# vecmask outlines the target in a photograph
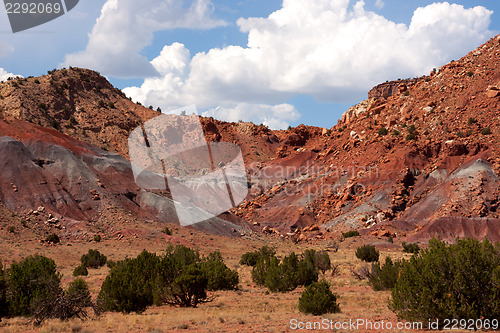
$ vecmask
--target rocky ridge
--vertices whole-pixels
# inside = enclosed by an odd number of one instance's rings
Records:
[[[298,241],[311,241],[335,237],[351,228],[383,238],[388,236],[424,239],[438,235],[448,238],[467,235],[500,240],[498,206],[500,159],[499,150],[500,56],[500,36],[494,38],[459,60],[446,65],[427,76],[408,81],[382,84],[370,92],[369,99],[348,110],[334,127],[327,129],[301,125],[288,130],[273,131],[250,123],[228,123],[209,118],[201,119],[206,138],[210,141],[233,142],[241,147],[247,167],[249,194],[243,202],[223,217],[232,224],[226,225],[230,232],[242,233],[240,227]],[[134,184],[128,163],[127,138],[132,129],[157,116],[158,112],[132,102],[95,72],[71,67],[42,77],[12,80],[0,85],[0,135],[12,137],[0,142],[7,156],[16,156],[17,160],[3,162],[0,186],[2,201],[10,210],[25,214],[43,204],[55,216],[80,221],[94,221],[111,206],[129,213],[159,221],[168,219],[168,210],[158,213],[164,207],[162,193],[146,193]],[[210,230],[221,233],[214,225],[221,221],[214,221]]]

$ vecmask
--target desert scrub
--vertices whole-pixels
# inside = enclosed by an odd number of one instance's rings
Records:
[[[343,233],[343,238],[346,238],[355,237],[359,236],[359,232],[356,230],[353,230]]]
[[[420,248],[418,244],[416,243],[410,243],[402,242],[403,250],[403,251],[407,253],[411,253],[415,254],[419,252],[420,250]]]
[[[340,312],[340,308],[337,302],[337,296],[333,294],[328,283],[325,280],[320,282],[316,282],[310,285],[303,291],[299,300],[299,311],[306,314],[311,314],[316,316],[328,313],[335,313]]]
[[[428,248],[423,250],[402,265],[401,273],[392,291],[392,299],[389,304],[390,308],[401,318],[410,321],[426,321],[439,319],[442,326],[444,319],[462,319],[471,320],[500,318],[500,243],[492,244],[486,239],[482,242],[469,238],[461,240],[457,239],[456,244],[449,245],[437,239],[430,239]]]
[[[99,268],[105,265],[107,260],[107,257],[103,254],[101,254],[98,250],[90,249],[89,249],[88,253],[84,255],[81,256],[81,262],[82,266],[89,268]]]
[[[364,261],[369,262],[374,262],[379,260],[379,251],[375,249],[376,248],[372,245],[364,245],[362,246],[357,248],[356,252],[355,253],[356,257]]]
[[[372,287],[374,291],[388,290],[392,289],[395,285],[399,276],[401,268],[403,262],[399,261],[393,262],[390,256],[386,257],[384,265],[381,267],[379,262],[373,263],[369,278],[369,282]]]

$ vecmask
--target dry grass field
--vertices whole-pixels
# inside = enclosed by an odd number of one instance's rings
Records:
[[[174,237],[205,254],[219,249],[229,267],[238,271],[240,279],[239,290],[213,293],[215,300],[200,305],[196,308],[178,308],[169,306],[151,307],[141,314],[105,313],[99,317],[85,321],[77,320],[64,321],[54,320],[45,321],[40,327],[34,327],[30,320],[25,318],[4,319],[0,324],[0,332],[161,332],[293,332],[291,321],[295,319],[299,322],[314,322],[326,319],[342,323],[351,320],[363,319],[376,323],[391,321],[395,326],[398,318],[386,306],[391,292],[374,292],[366,280],[358,280],[350,271],[368,265],[356,258],[354,253],[357,246],[367,243],[375,244],[380,251],[382,261],[388,254],[393,258],[408,257],[397,242],[390,244],[385,239],[353,237],[339,243],[339,251],[329,251],[332,264],[339,264],[339,272],[334,277],[329,270],[324,276],[320,272],[320,279],[324,278],[331,283],[332,289],[338,296],[341,312],[317,317],[300,313],[298,309],[298,300],[303,288],[299,288],[289,293],[269,293],[266,288],[256,286],[251,279],[251,267],[238,265],[241,254],[268,245],[276,247],[278,256],[282,256],[291,252],[301,253],[308,248],[319,250],[327,248],[330,243],[299,244],[259,235],[252,239],[230,239],[218,236],[208,235],[188,229],[174,227]],[[5,265],[13,261],[18,261],[31,254],[39,253],[54,259],[63,276],[62,283],[64,287],[73,280],[72,271],[79,263],[80,257],[90,249],[97,249],[111,260],[117,260],[138,255],[144,249],[161,253],[169,244],[164,240],[127,237],[120,240],[106,239],[98,243],[87,241],[69,243],[63,240],[61,245],[47,246],[36,241],[18,240],[19,242],[3,238],[0,242],[0,255]],[[109,270],[106,266],[99,269],[89,269],[89,275],[83,278],[87,281],[94,298]],[[318,330],[329,332],[385,332],[387,329],[359,330],[348,329]],[[422,330],[393,329],[392,332],[422,332]]]

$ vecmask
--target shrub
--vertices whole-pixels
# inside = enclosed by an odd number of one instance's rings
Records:
[[[96,242],[100,242],[102,238],[101,237],[100,235],[94,235],[93,241],[94,240]]]
[[[86,267],[84,265],[80,265],[76,267],[73,272],[73,276],[86,276],[88,275],[88,271]]]
[[[393,136],[399,136],[400,134],[400,132],[398,130],[394,129],[392,133]]]
[[[470,77],[471,77],[475,74],[471,71],[470,71],[466,74]]]
[[[297,256],[294,252],[289,255],[284,257],[283,261],[280,263],[276,257],[272,257],[266,272],[265,280],[265,284],[271,292],[284,292],[293,290],[297,287],[299,283],[297,274],[298,272],[299,261]]]
[[[108,105],[109,108],[115,108],[115,106],[113,102],[109,102]]]
[[[428,248],[422,251],[403,264],[401,274],[392,292],[392,300],[389,307],[401,318],[413,321],[439,320],[441,324],[447,318],[474,320],[500,318],[500,243],[493,245],[486,239],[482,242],[468,238],[448,246],[442,241],[434,239],[430,240]]]
[[[410,94],[408,90],[407,90],[403,92],[404,97],[405,96],[409,96],[409,94]]]
[[[411,253],[416,254],[420,251],[420,248],[418,244],[416,243],[408,243],[404,242],[402,243],[403,249],[403,251],[407,253]]]
[[[89,249],[88,253],[84,255],[82,255],[81,260],[82,266],[89,268],[99,268],[105,265],[106,264],[107,258],[104,254],[102,254],[98,251],[99,250]]]
[[[172,231],[167,227],[165,227],[162,231],[163,233],[170,236],[171,234],[172,236]]]
[[[407,130],[408,130],[408,133],[413,134],[415,133],[416,129],[415,125],[410,125]]]
[[[34,82],[36,84],[40,84],[40,81],[37,79],[35,79]]]
[[[369,262],[373,262],[378,261],[379,257],[379,251],[375,249],[376,248],[372,245],[364,245],[356,249],[355,253],[356,257],[364,261]]]
[[[59,122],[58,124],[57,119],[56,121],[55,119],[51,121],[51,126],[56,129],[60,128],[59,127]]]
[[[97,300],[104,310],[124,312],[125,313],[136,312],[141,313],[149,306],[153,304],[153,295],[154,283],[157,276],[160,262],[160,258],[156,256],[156,254],[143,251],[137,258],[120,261],[113,267],[103,283]]]
[[[331,263],[330,258],[327,252],[323,251],[319,252],[316,252],[314,256],[314,261],[316,268],[322,272],[324,275],[326,271],[331,269]]]
[[[82,320],[88,318],[86,308],[93,307],[95,312],[97,312],[95,306],[91,299],[90,292],[86,283],[83,279],[79,278],[70,283],[67,291],[58,295],[58,297],[45,301],[40,305],[38,310],[33,314],[35,325],[40,325],[45,320],[49,318],[57,318],[61,320],[67,320],[73,318],[78,318]]]
[[[239,262],[240,265],[255,266],[260,258],[267,258],[271,257],[275,255],[275,249],[271,247],[265,246],[264,245],[261,249],[256,251],[250,252],[243,254]]]
[[[355,237],[359,236],[359,232],[356,230],[353,230],[349,231],[345,233],[343,233],[343,238],[346,238]]]
[[[477,120],[475,118],[471,117],[469,117],[468,121],[468,125],[471,125],[477,123]]]
[[[388,134],[388,129],[384,127],[380,128],[378,131],[378,135],[384,136]]]
[[[268,287],[271,292],[284,292],[294,290],[297,286],[302,285],[306,286],[318,280],[318,270],[315,265],[315,250],[306,250],[301,259],[294,253],[284,257],[282,262],[273,254],[274,250],[264,247],[262,252],[271,251],[260,255],[252,271],[252,279],[256,284]]]
[[[396,261],[394,264],[390,257],[386,257],[384,265],[381,267],[379,262],[372,264],[372,268],[369,279],[369,283],[375,291],[386,290],[392,289],[396,283],[401,269],[402,263],[401,261]]]
[[[484,135],[490,135],[492,133],[490,127],[485,127],[487,128],[483,128],[481,131],[481,134]]]
[[[238,276],[236,272],[231,270],[222,262],[222,258],[218,252],[211,253],[207,259],[202,259],[198,252],[183,246],[170,246],[162,258],[144,250],[136,259],[128,259],[115,263],[102,285],[98,300],[104,310],[127,312],[142,312],[149,306],[155,304],[160,305],[164,303],[184,307],[195,307],[201,303],[211,301],[207,294],[209,287],[214,290],[235,288],[238,282]]]
[[[239,279],[237,272],[229,269],[223,261],[223,260],[221,255],[219,251],[210,253],[207,259],[202,265],[202,269],[204,276],[208,279],[207,285],[208,291],[223,290],[234,290],[237,288]]]
[[[6,278],[2,263],[0,261],[0,322],[2,318],[2,317],[6,317],[8,315],[7,294],[7,285]]]
[[[325,280],[320,282],[316,282],[307,287],[302,293],[299,299],[299,311],[306,314],[321,315],[327,313],[335,313],[340,312],[339,304],[337,302],[337,296],[331,292],[329,285]]]
[[[15,226],[9,226],[8,228],[8,232],[11,233],[15,233]]]
[[[106,266],[111,269],[116,265],[116,262],[112,260],[110,260],[108,259],[106,263]]]
[[[53,243],[55,244],[60,242],[60,240],[57,234],[50,234],[50,235],[46,237],[45,241],[49,243]]]
[[[407,135],[406,138],[407,141],[414,140],[416,140],[416,135],[412,133],[411,133]]]
[[[99,100],[98,104],[100,107],[104,107],[105,106],[105,102],[103,100]]]
[[[53,260],[43,256],[36,255],[34,256],[29,256],[19,263],[13,263],[10,268],[8,275],[8,290],[7,299],[9,306],[9,316],[30,316],[43,303],[54,299],[61,293],[60,282],[61,276],[56,270],[56,265]]]

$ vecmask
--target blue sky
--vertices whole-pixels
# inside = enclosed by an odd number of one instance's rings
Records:
[[[230,121],[244,120],[267,124],[274,129],[302,123],[330,128],[348,107],[364,99],[368,90],[377,83],[399,78],[423,75],[453,59],[457,59],[500,32],[500,3],[489,0],[442,2],[419,0],[370,0],[360,1],[338,0],[238,0],[143,0],[80,0],[79,4],[68,14],[44,25],[16,34],[11,33],[4,7],[0,8],[0,80],[11,74],[26,76],[45,74],[47,70],[71,65],[96,69],[135,100],[148,105],[160,106],[164,112],[195,103],[200,114]]]

